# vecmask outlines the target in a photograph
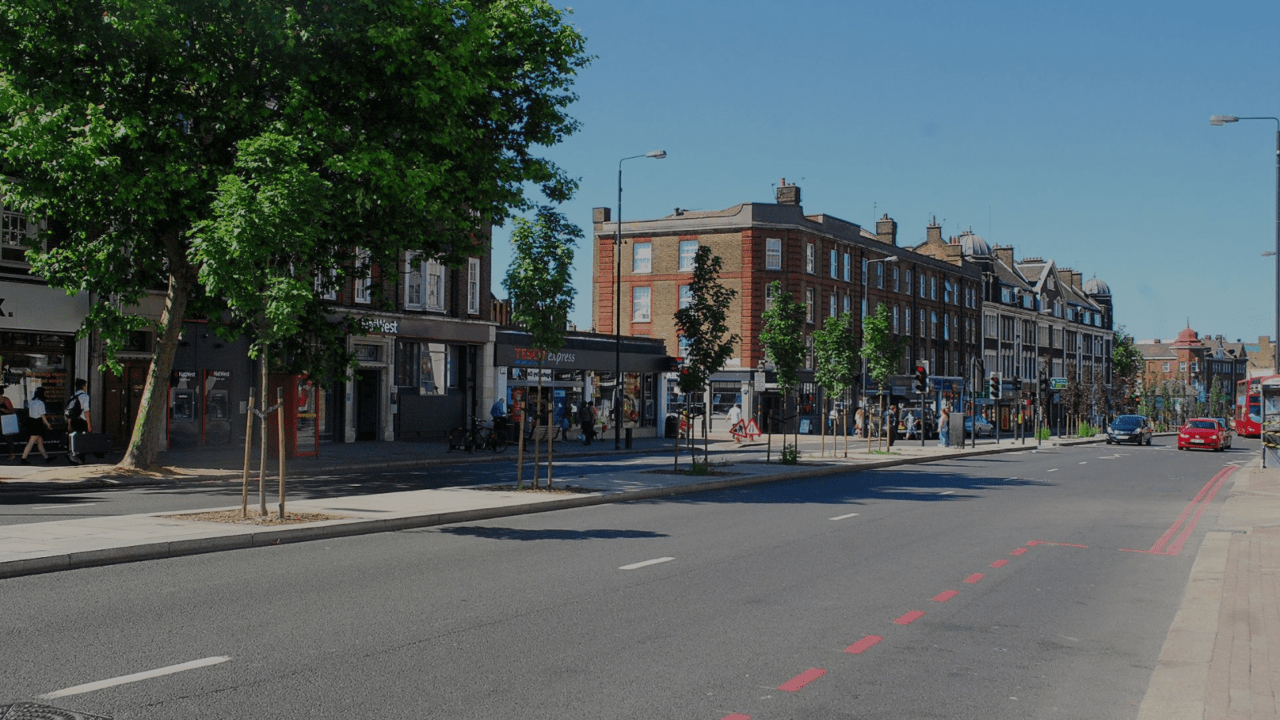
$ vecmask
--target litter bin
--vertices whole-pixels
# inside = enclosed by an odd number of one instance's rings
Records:
[[[668,415],[665,420],[664,429],[664,438],[674,438],[678,437],[679,429],[679,418],[675,415]]]
[[[624,431],[625,435],[624,446],[625,449],[632,449],[632,438],[633,428],[625,428]]]

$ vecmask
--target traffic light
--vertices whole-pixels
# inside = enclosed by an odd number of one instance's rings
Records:
[[[1049,379],[1046,374],[1042,371],[1039,376],[1039,388],[1041,397],[1046,397],[1049,392]]]
[[[1001,380],[999,375],[995,373],[991,373],[989,380],[989,395],[991,399],[998,400],[1001,396]]]
[[[915,367],[915,388],[916,392],[923,393],[927,391],[928,387],[928,364],[924,361],[920,361]]]
[[[668,356],[664,358],[664,370],[667,372],[678,372],[681,368],[681,358]]]

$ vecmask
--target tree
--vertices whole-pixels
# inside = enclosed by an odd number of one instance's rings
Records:
[[[1131,411],[1133,408],[1131,399],[1136,395],[1141,384],[1141,375],[1145,367],[1145,360],[1141,352],[1136,346],[1132,337],[1125,334],[1122,328],[1115,332],[1112,347],[1112,398],[1116,406],[1123,411]]]
[[[576,290],[571,283],[574,246],[583,236],[582,229],[566,220],[562,214],[550,208],[539,208],[534,220],[516,219],[512,235],[513,257],[503,283],[512,301],[512,319],[530,333],[532,348],[538,351],[538,397],[542,395],[542,371],[546,355],[563,347],[569,313],[572,309]],[[553,478],[552,454],[554,430],[550,404],[548,410],[548,462],[547,485],[551,486]],[[538,448],[535,440],[534,473],[534,487],[538,488]],[[521,442],[521,457],[519,461],[523,468],[523,442]]]
[[[892,336],[891,314],[887,304],[882,303],[877,306],[875,313],[863,319],[863,342],[859,354],[866,361],[868,374],[882,388],[886,387],[890,376],[900,369],[905,350],[904,339]],[[880,414],[884,414],[884,396],[882,392]]]
[[[0,20],[0,157],[4,200],[38,226],[65,225],[64,236],[38,235],[28,256],[33,270],[52,286],[101,298],[81,329],[101,334],[107,367],[120,371],[115,355],[128,333],[150,323],[129,313],[149,291],[167,288],[138,420],[122,466],[149,466],[156,460],[167,402],[168,379],[182,323],[187,314],[213,314],[226,299],[204,291],[206,279],[243,269],[245,257],[193,255],[230,177],[243,177],[256,140],[297,143],[287,163],[319,176],[312,196],[292,198],[317,243],[300,252],[272,253],[277,269],[291,263],[303,283],[277,283],[276,290],[293,296],[275,308],[301,304],[301,286],[314,282],[300,327],[320,328],[324,320],[315,297],[365,269],[352,262],[357,245],[380,267],[396,267],[401,253],[415,250],[454,266],[486,250],[479,230],[533,206],[525,194],[535,187],[555,203],[569,199],[577,183],[532,148],[554,145],[578,127],[566,113],[574,74],[588,63],[580,33],[564,23],[564,14],[541,0],[477,4],[461,0],[318,3],[128,0],[12,0]]]
[[[727,318],[730,305],[737,295],[736,291],[721,284],[719,278],[722,268],[722,259],[712,254],[710,246],[700,245],[695,253],[693,275],[689,285],[691,298],[689,304],[678,309],[674,316],[677,332],[687,341],[686,362],[680,377],[680,389],[685,394],[705,389],[713,375],[721,370],[732,355],[739,340],[739,335],[729,333]],[[709,447],[705,433],[706,414],[704,413],[704,458],[709,463]]]
[[[762,316],[764,324],[759,337],[769,361],[774,365],[778,384],[783,392],[784,400],[798,384],[798,371],[803,361],[805,350],[804,338],[802,332],[805,321],[805,306],[795,301],[791,294],[783,291],[781,282],[774,280],[767,289],[769,302]],[[770,443],[773,424],[771,419],[768,424]]]
[[[841,395],[854,383],[859,371],[858,356],[853,334],[853,318],[851,313],[845,312],[837,317],[827,319],[821,328],[812,333],[815,353],[815,380],[830,397]],[[845,434],[846,457],[849,437]],[[833,439],[833,455],[835,451]]]

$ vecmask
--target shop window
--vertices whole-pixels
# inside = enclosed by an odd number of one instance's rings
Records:
[[[408,340],[398,340],[396,346],[395,369],[396,385],[403,388],[419,388],[422,393],[428,395],[445,395],[450,387],[457,387],[456,364],[453,360],[456,348],[441,343],[430,343]]]

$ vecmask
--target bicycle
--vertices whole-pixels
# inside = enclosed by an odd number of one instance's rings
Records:
[[[477,449],[488,449],[496,453],[502,453],[506,448],[509,442],[503,433],[497,432],[487,425],[473,423],[472,429],[461,427],[451,430],[448,437],[449,443],[449,453],[456,449],[464,449],[470,453]]]

